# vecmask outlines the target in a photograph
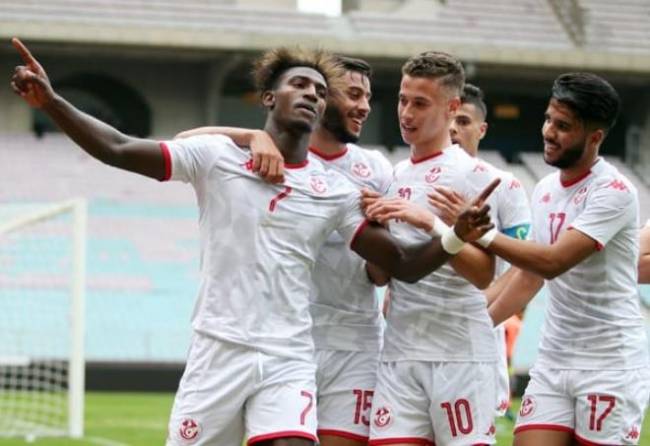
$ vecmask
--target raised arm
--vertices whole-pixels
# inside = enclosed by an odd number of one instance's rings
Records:
[[[269,134],[263,130],[248,129],[233,127],[211,126],[206,126],[184,131],[176,135],[175,138],[185,138],[198,135],[211,134],[223,135],[232,139],[235,144],[241,147],[249,147],[253,158],[253,171],[258,173],[262,178],[271,183],[282,183],[284,180],[284,159],[280,151]]]
[[[14,92],[20,96],[31,106],[42,110],[75,142],[91,156],[109,165],[157,179],[164,179],[166,174],[165,159],[157,141],[131,137],[77,109],[63,98],[54,92],[44,69],[19,39],[13,37],[12,42],[25,64],[15,68],[11,83]]]

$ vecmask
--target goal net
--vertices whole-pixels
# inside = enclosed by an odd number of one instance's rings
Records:
[[[86,207],[84,200],[70,201],[45,205],[0,205],[0,437],[23,437],[30,439],[45,436],[62,436],[81,437],[83,433],[84,359],[84,304],[85,270]]]

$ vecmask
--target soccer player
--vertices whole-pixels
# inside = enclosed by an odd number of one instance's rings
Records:
[[[384,345],[372,407],[370,444],[381,445],[421,444],[462,445],[494,443],[495,376],[496,344],[484,297],[479,289],[456,272],[450,263],[412,285],[394,277],[390,283],[391,298],[384,339]],[[410,58],[403,67],[399,95],[398,113],[402,137],[411,147],[411,158],[397,164],[388,198],[369,205],[367,212],[370,218],[382,218],[372,209],[395,209],[388,222],[392,233],[405,243],[426,240],[426,233],[413,227],[414,221],[405,214],[427,206],[428,194],[436,185],[448,187],[470,197],[494,176],[486,169],[476,168],[480,164],[450,140],[450,127],[454,116],[460,105],[459,97],[464,83],[464,73],[461,63],[454,57],[442,52],[426,52]],[[478,248],[472,247],[476,256],[465,265],[477,276],[475,283],[484,287],[492,281],[495,261]]]
[[[504,234],[519,239],[526,239],[530,230],[531,216],[527,195],[520,182],[512,173],[500,170],[483,160],[480,160],[480,168],[487,168],[502,180],[494,195],[496,213],[495,224],[498,230]],[[450,127],[451,141],[463,148],[472,157],[477,157],[480,142],[486,134],[488,127],[486,120],[487,112],[483,91],[477,86],[466,83],[461,96],[461,104]],[[505,416],[510,404],[510,389],[506,343],[505,323],[495,327],[499,357],[497,377],[498,383],[497,416]],[[453,224],[455,217],[464,204],[464,199],[454,191],[443,188],[436,188],[434,193],[430,196],[430,202],[438,209],[440,217],[449,225]],[[505,273],[509,265],[501,259],[497,259],[496,275],[500,276]],[[487,289],[486,294],[492,294],[493,290]],[[506,276],[499,280],[508,280]],[[494,287],[500,287],[497,282]]]
[[[338,234],[332,234],[319,252],[312,276],[314,287],[311,297],[310,310],[313,322],[312,333],[316,349],[318,433],[320,446],[361,446],[368,442],[370,407],[375,384],[384,323],[375,295],[375,287],[365,267],[365,261],[350,250]],[[338,89],[331,92],[324,115],[310,139],[310,152],[328,169],[333,169],[343,175],[358,188],[368,188],[382,194],[386,193],[392,179],[392,165],[379,151],[362,149],[356,144],[370,111],[371,85],[371,66],[363,60],[336,55],[337,63],[345,70]],[[233,136],[242,144],[255,143],[251,150],[259,159],[259,174],[271,182],[282,176],[281,154],[274,144],[252,130],[217,127],[203,127],[180,133],[179,138],[200,134],[224,134]]]
[[[178,180],[193,184],[198,200],[202,267],[201,284],[193,318],[194,333],[186,367],[172,410],[168,439],[168,445],[213,444],[239,446],[246,433],[249,444],[294,446],[311,445],[316,439],[315,381],[308,299],[311,272],[318,251],[331,232],[337,231],[355,252],[403,280],[416,281],[445,262],[467,242],[482,235],[489,227],[488,207],[482,205],[496,183],[485,189],[474,204],[442,238],[435,237],[405,248],[382,227],[367,223],[360,212],[358,191],[340,175],[307,158],[309,135],[325,110],[329,82],[339,76],[337,67],[326,53],[280,49],[266,53],[256,64],[256,79],[267,114],[265,129],[282,151],[287,171],[285,182],[277,186],[265,182],[252,172],[252,160],[246,151],[238,150],[231,139],[218,136],[200,136],[180,141],[161,142],[127,136],[76,109],[53,91],[44,69],[17,38],[12,41],[26,65],[16,67],[10,85],[30,106],[42,109],[72,139],[90,155],[110,165],[161,180]]]
[[[639,276],[638,279],[639,283],[650,283],[650,221],[649,219],[641,230],[640,235],[640,251],[638,267],[638,272]]]
[[[599,149],[618,116],[621,102],[616,91],[607,81],[591,73],[570,73],[559,76],[554,82],[542,129],[544,144],[544,160],[559,170],[539,181],[533,194],[533,242],[520,241],[496,234],[489,249],[519,268],[488,309],[497,324],[523,307],[546,282],[550,294],[537,360],[530,373],[531,380],[525,392],[515,430],[515,446],[569,445],[573,444],[602,445],[637,444],[650,391],[650,376],[644,318],[640,314],[637,285],[638,233],[638,201],[636,189],[615,167],[599,157]]]

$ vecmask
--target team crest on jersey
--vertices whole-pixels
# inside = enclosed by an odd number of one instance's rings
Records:
[[[626,436],[625,437],[627,440],[636,441],[639,439],[640,435],[640,430],[638,425],[632,425],[629,429]]]
[[[441,168],[438,166],[434,166],[433,168],[429,170],[425,176],[425,181],[428,183],[433,183],[437,181],[440,176],[441,172]]]
[[[198,440],[202,430],[200,424],[196,421],[190,418],[186,418],[181,421],[179,431],[180,436],[187,444],[191,444]]]
[[[521,183],[516,179],[512,179],[508,187],[510,190],[517,189],[521,188]]]
[[[382,407],[378,408],[375,412],[373,420],[375,427],[379,429],[384,429],[391,425],[393,421],[393,417],[392,410],[387,405]]]
[[[525,396],[521,404],[519,415],[522,417],[526,417],[532,415],[534,412],[536,407],[536,403],[533,397],[529,396]]]
[[[540,203],[549,203],[551,200],[551,194],[547,192],[547,193],[542,196],[540,200]]]
[[[578,190],[573,198],[573,201],[574,205],[578,205],[585,200],[587,191],[588,190],[586,186],[583,186]]]
[[[318,194],[323,194],[328,191],[327,190],[327,183],[320,177],[316,176],[312,176],[309,180],[310,186],[313,191]]]
[[[372,172],[371,170],[365,163],[361,162],[357,162],[352,165],[352,169],[351,170],[354,175],[361,178],[367,178],[371,176]]]
[[[253,169],[253,165],[254,163],[252,158],[243,163],[239,165],[244,168],[248,171],[252,171]]]

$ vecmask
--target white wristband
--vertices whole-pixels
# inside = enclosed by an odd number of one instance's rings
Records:
[[[476,243],[485,248],[488,248],[498,233],[497,229],[493,228],[484,234],[483,236],[476,240]]]
[[[461,251],[466,242],[462,240],[455,234],[454,227],[450,227],[449,229],[445,231],[441,238],[441,244],[444,250],[449,254],[454,255]]]
[[[433,237],[441,237],[449,228],[449,226],[444,223],[441,219],[436,216],[434,216],[433,226],[432,227],[431,231],[429,231],[429,235]]]

